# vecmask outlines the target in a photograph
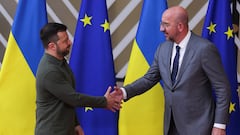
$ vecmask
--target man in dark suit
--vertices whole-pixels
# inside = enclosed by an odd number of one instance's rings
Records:
[[[114,94],[110,93],[111,88],[108,89],[104,96],[91,96],[82,94],[75,91],[75,86],[74,77],[72,72],[64,57],[69,53],[72,44],[68,37],[67,28],[65,25],[57,23],[48,23],[41,29],[40,36],[44,46],[45,52],[39,64],[36,76],[36,83],[37,93],[36,102],[37,106],[36,113],[36,122],[35,135],[85,135],[78,121],[76,116],[75,107],[91,107],[106,108],[113,111],[119,110],[121,102]]]
[[[188,23],[188,15],[185,9],[179,6],[175,6],[168,9],[163,13],[160,31],[164,32],[166,37],[167,41],[159,46],[155,53],[154,60],[151,66],[145,75],[131,84],[127,85],[119,91],[119,88],[115,88],[119,93],[123,95],[123,99],[126,101],[135,96],[144,93],[160,81],[161,79],[164,84],[165,105],[164,122],[164,135],[226,135],[225,129],[229,118],[229,113],[228,113],[231,95],[230,92],[230,86],[224,71],[218,51],[213,43],[196,35],[189,30]],[[214,97],[211,90],[214,89],[216,100]]]

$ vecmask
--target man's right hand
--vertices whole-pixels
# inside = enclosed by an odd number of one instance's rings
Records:
[[[122,101],[122,93],[120,89],[120,91],[116,90],[115,90],[111,93],[110,93],[112,88],[110,87],[108,87],[108,88],[104,96],[105,96],[107,100],[107,104],[106,108],[114,112],[117,112],[115,111],[120,110]]]

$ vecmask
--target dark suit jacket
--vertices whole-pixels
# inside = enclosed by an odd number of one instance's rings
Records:
[[[65,60],[61,61],[52,56],[48,54],[44,54],[44,55],[40,62],[37,73],[36,78],[37,94],[36,101],[37,105],[36,114],[36,124],[35,135],[75,135],[74,127],[78,124],[75,111],[75,107],[86,107],[84,106],[93,107],[106,107],[106,101],[105,97],[94,97],[81,94],[77,93],[74,88],[74,78],[72,72],[69,67]]]
[[[145,92],[159,82],[160,79],[163,80],[164,86],[165,103],[164,124],[164,134],[167,135],[169,129],[171,117],[171,111],[177,128],[181,135],[210,135],[214,123],[226,124],[229,118],[228,112],[230,101],[230,86],[224,71],[219,54],[215,46],[210,42],[192,33],[185,52],[179,74],[174,85],[172,85],[171,78],[170,62],[172,54],[173,42],[167,41],[160,45],[155,54],[153,63],[148,71],[144,76],[133,83],[125,87],[127,94],[127,100],[134,96],[141,94]],[[214,88],[216,96],[216,103],[212,95],[212,87]]]

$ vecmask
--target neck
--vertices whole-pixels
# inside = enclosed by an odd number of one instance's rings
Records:
[[[52,51],[46,50],[45,49],[45,53],[46,53],[60,60],[63,60],[65,58],[62,56],[56,55],[58,54]]]
[[[183,31],[180,35],[179,33],[179,37],[175,40],[175,43],[179,44],[187,35],[188,34],[188,30],[185,30],[187,31]]]

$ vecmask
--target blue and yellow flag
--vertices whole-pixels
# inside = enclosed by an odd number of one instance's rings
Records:
[[[73,71],[76,81],[76,89],[78,92],[96,96],[103,96],[107,90],[108,86],[115,86],[115,75],[111,44],[110,35],[110,30],[108,18],[108,14],[105,0],[82,0],[81,8],[79,14],[76,30],[70,60],[70,65]],[[85,107],[87,108],[79,108],[77,111],[79,121],[86,135],[117,135],[118,129],[118,114],[105,109],[93,108]]]
[[[240,127],[239,129],[240,121],[239,100],[237,90],[238,85],[237,82],[237,70],[236,49],[237,49],[234,43],[234,39],[232,23],[232,18],[230,5],[230,1],[228,0],[210,0],[204,25],[203,29],[202,36],[208,39],[214,43],[218,49],[220,53],[224,68],[230,82],[231,86],[232,97],[229,110],[230,116],[230,120],[228,124],[227,125],[227,135],[240,135]]]
[[[39,32],[41,27],[46,24],[47,20],[46,7],[46,0],[19,0],[11,32],[10,33],[6,50],[4,57],[0,74],[0,135],[33,135],[35,126],[35,112],[36,106],[35,102],[36,98],[35,77],[37,67],[44,50],[39,37]]]
[[[141,16],[138,29],[135,41],[134,41],[132,50],[125,79],[124,84],[128,84],[143,76],[146,72],[152,63],[155,51],[160,43],[166,40],[165,39],[164,34],[160,32],[160,24],[163,11],[167,8],[167,4],[166,0],[144,0],[143,5]],[[159,82],[158,84],[145,94],[135,97],[127,102],[123,104],[123,108],[120,110],[119,127],[119,135],[163,135],[163,127],[164,105],[164,96],[162,88]]]

